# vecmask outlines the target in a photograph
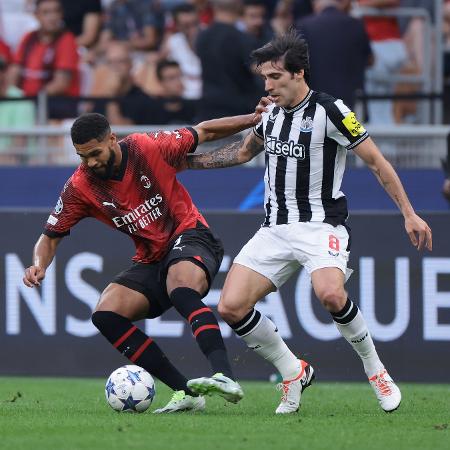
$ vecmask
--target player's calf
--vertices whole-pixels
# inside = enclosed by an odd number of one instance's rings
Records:
[[[224,373],[228,378],[233,378],[233,374],[229,362],[219,325],[211,309],[202,302],[200,294],[194,290],[189,288],[175,288],[170,295],[170,299],[173,305],[182,316],[186,318],[192,329],[192,333],[204,355],[206,356],[211,366],[213,373]]]

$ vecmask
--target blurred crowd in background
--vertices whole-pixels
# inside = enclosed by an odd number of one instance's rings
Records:
[[[0,127],[29,126],[37,122],[35,101],[5,101],[5,98],[34,97],[44,91],[49,98],[46,123],[53,124],[89,111],[102,112],[114,124],[124,125],[143,124],[188,124],[211,118],[251,112],[264,91],[264,85],[249,63],[250,51],[263,45],[276,35],[295,26],[309,43],[311,71],[309,83],[312,88],[336,96],[353,108],[359,95],[391,95],[421,91],[419,84],[392,81],[394,75],[421,74],[437,55],[429,57],[423,17],[389,15],[389,9],[401,7],[422,8],[435,23],[434,0],[154,0],[0,0],[0,99]],[[366,103],[363,115],[367,122],[377,124],[414,123],[417,104],[413,101],[386,100]],[[450,48],[450,0],[443,4],[443,43]],[[366,8],[377,8],[381,16],[363,15]]]
[[[112,125],[163,125],[190,124],[217,117],[250,113],[264,93],[264,83],[250,63],[250,52],[294,26],[303,36],[310,47],[310,87],[342,99],[365,123],[391,127],[396,124],[441,123],[450,123],[450,108],[445,108],[445,99],[450,96],[450,0],[0,0],[0,165],[21,164],[77,164],[71,144],[65,136],[33,135],[40,125],[56,125],[67,130],[75,117],[84,112],[99,112],[105,114]],[[432,122],[430,116],[433,94],[444,100],[443,114]],[[443,162],[447,177],[442,192],[450,200],[450,145],[447,160]],[[418,94],[428,95],[428,114]]]

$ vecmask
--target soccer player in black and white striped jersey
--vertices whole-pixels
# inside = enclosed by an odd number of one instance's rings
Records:
[[[350,248],[348,230],[346,226],[347,208],[345,196],[340,190],[345,164],[346,152],[351,149],[365,162],[397,205],[405,219],[405,228],[413,245],[419,250],[424,247],[432,251],[431,229],[414,211],[394,169],[381,153],[364,128],[343,102],[326,94],[312,91],[308,86],[308,51],[305,41],[292,31],[253,52],[252,56],[264,80],[271,104],[266,109],[261,121],[243,141],[231,144],[215,151],[188,157],[188,167],[196,169],[228,167],[246,162],[264,150],[266,155],[265,188],[265,218],[262,226],[236,257],[225,282],[218,310],[224,319],[247,344],[278,369],[283,379],[283,397],[275,413],[285,414],[298,411],[302,392],[314,378],[313,368],[306,362],[297,358],[280,337],[273,322],[254,308],[257,302],[279,287],[302,265],[310,274],[316,296],[332,316],[339,331],[361,358],[364,368],[382,409],[388,412],[398,409],[401,399],[401,392],[387,372],[377,353],[368,328],[360,310],[347,296],[344,285],[350,271],[347,267]]]

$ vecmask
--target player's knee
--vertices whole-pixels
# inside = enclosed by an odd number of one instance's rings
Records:
[[[238,315],[234,309],[230,308],[226,305],[220,304],[219,302],[218,309],[219,315],[221,316],[223,320],[229,324],[231,324],[236,323],[239,319]]]
[[[337,312],[341,310],[345,305],[346,300],[347,296],[344,290],[340,288],[332,288],[328,287],[323,289],[319,292],[316,293],[323,306],[330,312]]]
[[[103,329],[108,321],[108,317],[110,312],[106,311],[96,311],[91,315],[91,320],[95,327],[100,331]]]
[[[220,301],[218,305],[218,310],[219,314],[223,319],[223,320],[229,324],[235,323],[242,319],[242,316],[246,314],[242,312],[243,308],[238,306],[237,302],[230,301],[231,299],[226,296],[222,296]]]
[[[167,277],[166,283],[169,294],[175,289],[184,287],[192,289],[202,294],[208,289],[208,281],[205,273],[202,269],[191,271],[187,271],[173,270],[170,267]]]

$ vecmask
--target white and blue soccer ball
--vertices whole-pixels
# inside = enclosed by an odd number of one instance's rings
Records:
[[[106,382],[105,393],[108,404],[115,410],[119,412],[143,412],[147,410],[151,404],[155,395],[155,385],[154,380],[150,374],[144,369],[136,365],[125,365],[113,371]]]

